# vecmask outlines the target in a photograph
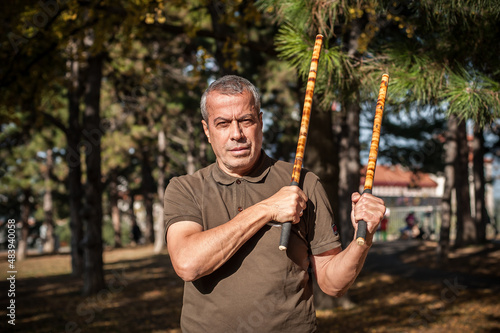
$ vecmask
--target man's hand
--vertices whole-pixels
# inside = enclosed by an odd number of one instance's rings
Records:
[[[308,199],[304,192],[297,186],[285,186],[268,199],[262,201],[261,203],[268,211],[271,220],[282,223],[287,222],[298,223],[303,214],[303,210],[306,209]]]
[[[351,195],[352,205],[351,220],[356,231],[357,229],[357,224],[361,219],[367,223],[367,237],[369,240],[369,244],[371,244],[371,240],[379,225],[384,216],[386,208],[383,200],[370,194],[366,193],[362,195],[356,192]]]

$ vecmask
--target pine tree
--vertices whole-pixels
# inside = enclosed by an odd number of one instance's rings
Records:
[[[411,61],[403,54],[397,52],[389,57],[394,65],[391,69],[397,78],[393,84],[393,90],[400,101],[416,101],[420,104],[434,105],[444,109],[450,120],[448,130],[457,131],[448,137],[456,141],[455,160],[446,162],[456,166],[454,172],[445,172],[447,188],[453,185],[457,190],[457,228],[456,247],[481,241],[485,226],[483,222],[473,222],[470,209],[469,184],[462,181],[468,179],[468,170],[463,168],[468,162],[467,134],[465,124],[466,119],[472,120],[479,126],[484,126],[497,117],[499,112],[498,83],[495,79],[495,74],[498,70],[489,41],[497,29],[492,22],[498,21],[499,9],[488,2],[480,4],[469,4],[459,1],[449,4],[439,1],[434,3],[422,1],[420,6],[408,6],[408,10],[414,13],[413,25],[419,27],[414,33],[419,37],[418,42],[412,46]],[[452,216],[449,211],[448,198],[443,198],[443,216],[441,236],[447,238],[450,223],[447,219]],[[441,253],[445,253],[448,246],[445,238],[440,243]],[[478,175],[480,183],[485,178]],[[449,179],[454,174],[455,180]]]
[[[280,56],[296,68],[302,77],[306,76],[311,42],[315,33],[322,32],[326,38],[325,48],[320,62],[318,87],[326,106],[333,100],[341,102],[342,110],[340,119],[339,158],[339,205],[342,236],[348,243],[353,237],[347,213],[341,208],[349,206],[347,200],[349,192],[356,190],[359,182],[359,117],[362,100],[370,99],[370,87],[383,70],[391,74],[389,93],[393,102],[400,105],[427,106],[446,109],[447,114],[456,114],[461,119],[473,119],[479,124],[490,122],[498,113],[498,94],[494,77],[499,72],[494,54],[497,47],[488,48],[489,41],[494,39],[498,17],[499,7],[490,2],[472,4],[467,1],[417,1],[393,3],[378,2],[332,3],[324,1],[311,2],[298,0],[285,3],[274,1],[260,1],[261,9],[274,12],[280,25],[280,32],[276,39]],[[471,219],[467,205],[462,205],[458,214],[470,223]],[[455,173],[456,177],[463,177],[462,173]],[[460,200],[471,201],[465,197]]]

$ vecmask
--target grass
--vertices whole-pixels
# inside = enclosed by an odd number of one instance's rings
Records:
[[[0,291],[3,295],[0,310],[0,331],[11,332],[179,332],[179,320],[182,301],[183,284],[173,271],[166,251],[154,256],[152,246],[109,250],[104,252],[105,269],[107,288],[92,297],[81,297],[82,281],[70,275],[71,263],[68,254],[37,256],[32,256],[21,262],[16,262],[17,269],[15,291],[16,317],[15,326],[9,325],[6,309],[8,289],[6,255],[0,256]],[[319,332],[500,332],[500,300],[497,287],[487,286],[479,288],[453,287],[453,281],[448,278],[437,282],[423,281],[364,270],[349,292],[349,297],[357,305],[350,309],[336,308],[317,311]],[[446,272],[467,272],[483,276],[499,277],[500,247],[488,245],[453,252]],[[435,250],[433,243],[423,243],[418,250],[404,257],[405,263],[413,265],[428,265]]]

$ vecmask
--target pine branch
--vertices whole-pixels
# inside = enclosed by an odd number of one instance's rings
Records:
[[[68,129],[62,122],[62,121],[48,113],[44,111],[41,111],[41,113],[45,119],[47,119],[50,123],[54,125],[62,131],[66,135],[68,135]]]

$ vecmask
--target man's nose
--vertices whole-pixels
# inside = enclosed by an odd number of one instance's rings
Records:
[[[239,140],[244,136],[242,130],[242,129],[238,121],[233,121],[231,124],[231,139],[234,140]]]

